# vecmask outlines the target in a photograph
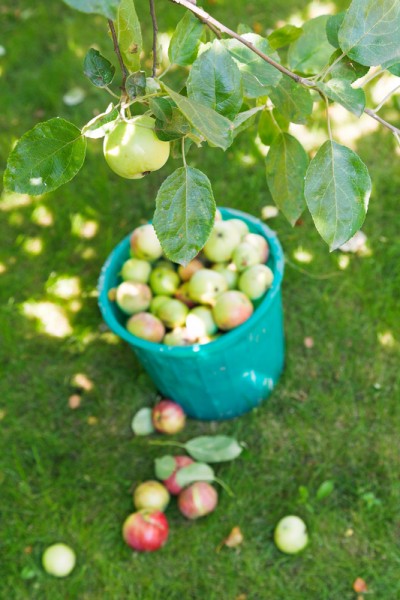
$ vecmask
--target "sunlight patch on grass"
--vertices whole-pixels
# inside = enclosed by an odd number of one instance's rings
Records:
[[[81,295],[81,283],[79,278],[75,276],[58,276],[54,274],[49,278],[46,286],[47,288],[47,292],[50,294],[66,300],[77,297]]]
[[[304,264],[309,264],[313,261],[314,257],[314,255],[310,252],[304,249],[300,246],[298,248],[294,250],[293,255],[296,261],[297,261]]]
[[[33,199],[32,197],[26,194],[18,194],[14,192],[3,191],[0,198],[0,210],[5,211],[9,211],[17,208],[29,206],[32,203]]]
[[[54,224],[54,217],[51,211],[45,206],[39,204],[34,210],[32,214],[31,218],[34,223],[43,227],[48,227]]]
[[[44,246],[42,238],[33,237],[25,238],[22,244],[22,247],[25,252],[26,253],[31,255],[36,256],[40,255],[43,251]]]
[[[78,213],[71,216],[71,228],[72,234],[83,239],[91,239],[96,236],[99,227],[98,223],[94,220],[88,220],[82,215]]]
[[[120,344],[121,340],[118,336],[111,332],[108,331],[101,334],[101,339],[110,345],[116,345]]]
[[[75,313],[79,312],[82,308],[82,306],[83,306],[81,301],[77,299],[72,299],[74,300],[71,300],[68,306],[69,310],[74,313]]]
[[[84,260],[90,260],[96,257],[97,255],[97,253],[93,247],[87,247],[82,251],[81,256]]]
[[[245,166],[253,166],[256,162],[256,157],[255,159],[254,155],[241,153],[239,154],[238,155],[238,160]]]
[[[378,341],[382,347],[388,348],[392,348],[394,347],[396,342],[394,337],[391,331],[387,330],[382,332],[378,333]]]
[[[343,255],[343,254],[338,256],[338,267],[342,270],[343,270],[347,269],[350,263],[350,257],[347,255]]]
[[[0,262],[0,275],[5,273],[7,270],[7,268],[4,263]]]
[[[37,320],[42,331],[50,336],[61,338],[66,337],[72,334],[72,328],[64,310],[59,306],[51,302],[27,302],[22,305],[22,309],[25,316],[32,318]]]

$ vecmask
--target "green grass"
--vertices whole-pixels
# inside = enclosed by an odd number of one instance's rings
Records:
[[[243,593],[248,600],[352,600],[354,578],[363,576],[371,591],[367,598],[396,600],[400,597],[399,566],[399,376],[398,300],[400,291],[398,221],[399,170],[391,137],[381,130],[358,141],[358,151],[369,166],[374,185],[366,226],[371,256],[351,257],[347,270],[338,269],[338,253],[330,254],[306,216],[303,225],[292,230],[282,217],[273,221],[291,265],[287,266],[283,289],[287,351],[286,371],[270,399],[260,409],[234,421],[217,424],[191,421],[179,439],[187,439],[201,433],[227,433],[247,443],[247,449],[235,463],[218,466],[218,474],[236,492],[233,500],[221,491],[218,512],[194,524],[183,520],[174,505],[167,510],[172,532],[167,547],[152,555],[133,555],[121,540],[121,523],[132,510],[131,492],[137,483],[153,476],[152,465],[161,450],[131,436],[130,421],[137,409],[153,403],[157,392],[127,346],[110,335],[102,325],[94,294],[99,270],[114,245],[138,223],[151,217],[155,194],[163,178],[179,164],[171,160],[162,171],[134,184],[114,177],[101,157],[101,142],[90,142],[86,166],[71,183],[45,197],[21,199],[4,195],[1,205],[1,243],[0,376],[0,545],[0,598],[20,600],[98,599],[167,600],[234,600]],[[3,59],[0,150],[4,163],[13,141],[37,122],[59,114],[81,125],[107,102],[99,92],[91,90],[81,71],[82,56],[90,45],[96,43],[110,56],[103,20],[78,14],[56,2],[25,2],[22,8],[7,0],[2,8],[2,43],[8,52]],[[227,157],[216,149],[189,154],[190,163],[201,167],[212,180],[217,202],[259,215],[262,206],[271,202],[267,192],[261,158],[256,147],[243,135]],[[230,25],[256,21],[267,27],[306,6],[306,2],[275,3],[266,9],[262,0],[248,4],[242,2],[205,4]],[[271,540],[276,520],[291,512],[302,516],[310,527],[310,547],[296,558],[279,554]],[[77,551],[78,566],[67,580],[55,580],[43,573],[39,559],[47,545],[63,540]],[[26,305],[49,301],[64,309],[73,333],[58,338],[41,331],[37,320],[26,315]],[[67,398],[75,391],[70,380],[77,373],[85,373],[94,383],[93,391],[83,392],[81,408],[70,411]],[[60,276],[77,277],[81,291],[75,299],[55,297],[52,284]],[[234,525],[240,526],[246,539],[240,549],[215,550]],[[62,95],[76,84],[87,91],[86,103],[70,109],[63,104]],[[160,11],[160,29],[171,27],[181,10],[167,3]],[[328,478],[335,481],[335,491],[322,502],[315,499],[316,489]],[[94,221],[98,230],[92,238],[79,237],[79,222]],[[300,264],[293,255],[300,246],[313,255],[311,264]],[[395,339],[393,346],[380,344],[379,335],[390,331]],[[53,223],[41,226],[39,206],[46,209]],[[307,505],[300,501],[299,486],[308,487],[310,497]],[[239,160],[243,154],[255,157],[259,165],[247,165]],[[307,350],[302,341],[307,336],[314,337],[315,347]],[[43,248],[38,254],[28,252],[38,238]]]

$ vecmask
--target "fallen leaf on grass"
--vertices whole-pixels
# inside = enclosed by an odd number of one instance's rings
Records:
[[[24,553],[27,554],[31,554],[33,549],[32,546],[26,546],[24,549]]]
[[[368,588],[366,583],[363,579],[358,577],[354,582],[353,585],[353,590],[357,593],[363,593],[368,591]]]
[[[225,538],[217,548],[218,553],[224,545],[230,548],[233,548],[241,545],[244,539],[244,538],[239,526],[234,526],[227,538]]]
[[[68,400],[68,405],[71,410],[74,410],[80,407],[81,402],[81,398],[80,395],[76,394],[74,394],[70,396]]]

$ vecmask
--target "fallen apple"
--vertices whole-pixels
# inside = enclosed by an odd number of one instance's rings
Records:
[[[145,224],[135,228],[130,237],[131,255],[133,253],[135,258],[153,261],[161,257],[163,251],[152,224]]]
[[[181,492],[183,488],[177,483],[176,478],[178,471],[182,468],[194,463],[193,459],[185,455],[175,456],[173,458],[175,462],[175,469],[171,475],[167,479],[163,480],[163,483],[169,492],[169,493],[173,495],[177,495]]]
[[[140,312],[130,317],[126,324],[126,328],[131,334],[148,341],[159,343],[162,341],[165,334],[165,328],[161,320],[152,314],[147,312]]]
[[[151,290],[146,284],[128,281],[120,283],[116,291],[116,303],[123,312],[129,315],[145,311],[149,308],[152,297]]]
[[[119,176],[130,179],[139,179],[151,172],[159,169],[168,161],[170,150],[170,144],[157,138],[154,130],[155,120],[147,115],[138,115],[127,121],[119,121],[104,138],[103,149],[104,156],[110,168]]]
[[[244,293],[234,290],[223,293],[218,297],[212,312],[214,320],[219,328],[224,331],[228,331],[238,326],[247,320],[253,313],[254,309],[251,302]]]
[[[158,511],[143,509],[128,516],[123,525],[122,532],[124,541],[133,549],[140,552],[150,552],[158,550],[167,543],[169,528],[167,519],[162,511]]]
[[[274,541],[279,550],[287,554],[296,554],[305,548],[308,542],[307,528],[303,520],[297,516],[290,515],[283,518],[278,522],[274,532]]]
[[[169,502],[170,498],[169,493],[165,485],[157,481],[150,480],[141,484],[135,489],[133,497],[134,506],[139,510],[142,509],[149,509],[158,510],[164,512]]]
[[[185,517],[192,520],[206,515],[214,511],[218,502],[218,496],[216,490],[209,483],[203,482],[196,482],[181,491],[178,497],[178,508]]]
[[[158,432],[169,434],[173,434],[177,433],[183,429],[185,425],[186,417],[184,412],[180,405],[168,399],[164,399],[157,404],[153,409],[152,416],[154,426]]]
[[[43,566],[46,572],[57,577],[66,577],[71,573],[75,566],[76,560],[76,556],[73,550],[65,544],[61,543],[57,543],[48,547],[43,554],[42,561]]]

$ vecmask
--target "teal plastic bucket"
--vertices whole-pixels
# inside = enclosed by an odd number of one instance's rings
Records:
[[[124,324],[127,318],[108,297],[108,291],[122,281],[119,275],[123,262],[129,258],[130,240],[129,235],[117,245],[103,266],[99,280],[99,306],[105,322],[113,332],[128,343],[162,395],[179,403],[190,417],[205,420],[220,420],[234,418],[253,409],[269,396],[278,380],[284,366],[284,342],[281,286],[284,270],[284,258],[281,246],[275,233],[258,219],[237,210],[221,208],[223,219],[240,218],[247,224],[251,232],[260,234],[268,240],[271,252],[267,263],[274,272],[273,284],[266,295],[258,304],[251,318],[241,325],[208,344],[182,347],[175,347],[149,342],[133,336],[125,329]]]

